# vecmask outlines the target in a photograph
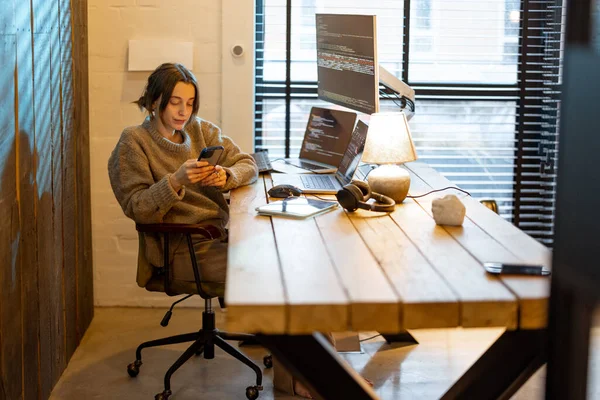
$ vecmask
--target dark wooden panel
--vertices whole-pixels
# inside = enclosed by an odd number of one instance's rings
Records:
[[[20,262],[18,255],[20,240],[20,229],[17,180],[17,161],[18,146],[14,114],[17,112],[15,101],[15,82],[13,78],[16,56],[16,40],[15,35],[0,35],[0,62],[3,66],[0,78],[0,90],[3,95],[4,112],[0,113],[0,168],[0,322],[0,378],[3,382],[3,391],[0,395],[8,399],[17,399],[21,397],[22,381],[21,291],[21,272],[19,266]]]
[[[51,132],[52,174],[52,205],[53,209],[52,218],[52,255],[49,279],[46,284],[50,286],[50,310],[52,317],[51,332],[50,332],[54,355],[54,362],[52,366],[52,387],[57,382],[66,366],[65,331],[64,308],[65,304],[64,299],[63,270],[64,266],[63,247],[63,222],[62,193],[63,183],[62,130],[61,84],[60,80],[61,70],[61,54],[59,20],[59,6],[58,2],[52,2],[53,6],[50,13],[52,28],[49,35],[50,43],[50,92]]]
[[[77,263],[76,250],[78,245],[76,220],[77,210],[76,186],[75,177],[76,172],[75,145],[75,133],[73,129],[73,91],[72,66],[71,13],[69,0],[61,0],[59,4],[60,10],[60,21],[61,73],[61,110],[63,139],[62,144],[63,166],[62,206],[63,210],[63,232],[64,236],[63,245],[64,266],[63,273],[65,308],[65,340],[66,362],[70,359],[78,345],[77,328],[77,294],[76,267]]]
[[[87,59],[87,0],[79,0],[71,4],[70,0],[49,1],[39,0],[20,2],[9,0],[0,9],[0,61],[3,67],[0,77],[0,90],[3,95],[4,112],[0,116],[0,255],[0,399],[44,399],[48,397],[92,319],[93,303],[91,244],[91,216],[89,174],[89,149]]]
[[[77,263],[78,317],[77,321],[79,337],[81,337],[93,319],[93,279],[91,221],[91,203],[89,145],[89,115],[88,92],[88,67],[87,0],[72,0],[73,26],[73,109],[74,116],[73,127],[76,137],[76,153],[77,169],[76,173],[77,213],[78,250]]]
[[[39,295],[38,290],[36,224],[35,219],[37,192],[35,185],[34,149],[35,141],[33,119],[34,121],[33,90],[33,46],[31,32],[31,10],[29,2],[18,2],[16,4],[17,42],[18,114],[19,132],[18,176],[20,193],[21,233],[19,250],[21,273],[22,322],[23,330],[23,399],[28,400],[39,399],[40,366],[39,361]]]
[[[49,34],[34,34],[34,69],[35,91],[34,104],[37,163],[36,176],[38,192],[38,202],[36,224],[39,268],[38,273],[39,284],[40,342],[41,398],[48,398],[53,385],[52,378],[52,373],[54,362],[54,339],[56,335],[52,333],[53,326],[52,303],[53,299],[51,282],[54,254],[53,232],[52,173],[52,150],[50,92],[50,47]]]

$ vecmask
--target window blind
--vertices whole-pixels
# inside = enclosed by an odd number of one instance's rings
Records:
[[[317,99],[317,78],[315,32],[315,13],[377,14],[378,62],[416,90],[416,113],[409,123],[419,158],[477,198],[497,200],[501,215],[545,243],[551,244],[560,80],[563,6],[561,0],[456,0],[452,2],[441,0],[372,0],[367,3],[362,0],[256,0],[256,63],[255,148],[269,150],[271,157],[297,156],[299,151],[311,106],[333,106]],[[393,102],[381,98],[381,111],[397,111]]]
[[[520,50],[519,92],[516,154],[514,223],[521,228],[544,243],[551,245],[553,234],[553,219],[555,207],[555,190],[560,108],[560,91],[564,42],[564,8],[561,0],[536,1],[524,0],[523,5],[521,45]]]

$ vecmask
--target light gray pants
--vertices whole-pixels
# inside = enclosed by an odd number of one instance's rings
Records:
[[[219,239],[207,241],[202,235],[192,235],[192,240],[202,282],[207,282],[224,283],[226,278],[227,258],[227,254],[228,244]],[[178,244],[174,251],[171,267],[174,280],[194,282],[194,275],[187,243],[187,238],[184,237]]]

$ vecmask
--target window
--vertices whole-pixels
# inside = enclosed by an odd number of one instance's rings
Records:
[[[316,98],[315,13],[377,14],[379,63],[416,89],[416,113],[409,123],[420,160],[428,163],[452,181],[469,191],[477,198],[492,198],[498,202],[501,215],[545,243],[551,244],[558,109],[558,97],[560,80],[562,9],[562,0],[527,2],[516,0],[404,0],[372,0],[366,4],[363,0],[257,0],[256,106],[255,110],[256,148],[266,148],[275,157],[296,156],[299,152],[310,107],[314,105],[329,106]],[[394,110],[394,104],[381,98],[381,111]]]
[[[415,15],[411,18],[415,20],[415,27],[422,29],[430,29],[431,25],[431,0],[420,0],[413,9],[415,10]]]

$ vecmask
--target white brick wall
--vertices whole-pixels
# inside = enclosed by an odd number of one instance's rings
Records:
[[[166,306],[171,304],[171,299],[161,293],[150,293],[136,286],[137,236],[133,222],[124,216],[112,193],[107,175],[107,160],[124,127],[141,123],[144,116],[131,102],[139,97],[150,72],[127,72],[127,48],[129,39],[151,39],[158,38],[194,42],[194,72],[199,82],[201,101],[199,115],[220,125],[221,112],[222,16],[221,0],[88,0],[89,33],[89,81],[91,182],[95,304],[102,306]],[[200,305],[199,299],[190,299],[181,305]]]

